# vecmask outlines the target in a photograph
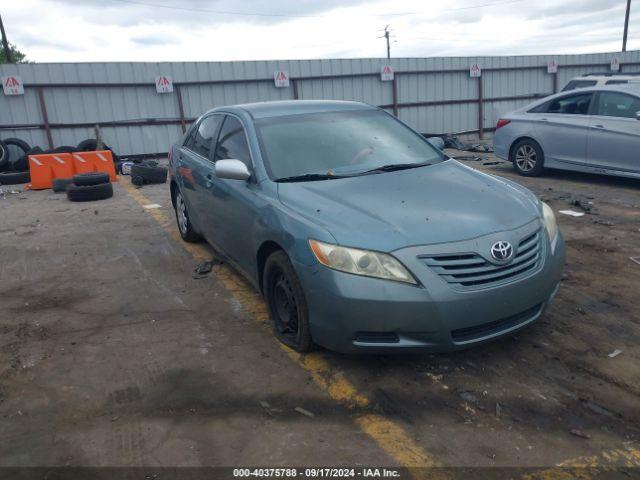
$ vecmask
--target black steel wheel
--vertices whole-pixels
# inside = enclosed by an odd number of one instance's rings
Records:
[[[264,270],[263,279],[264,294],[268,307],[275,336],[283,343],[299,352],[309,352],[313,347],[313,342],[311,336],[308,319],[308,310],[302,286],[285,252],[281,251],[276,251],[267,259]]]

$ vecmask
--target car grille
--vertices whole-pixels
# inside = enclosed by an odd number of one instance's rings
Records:
[[[512,328],[527,322],[540,312],[542,304],[538,304],[531,308],[512,316],[500,320],[479,325],[460,329],[452,330],[451,333],[452,338],[455,342],[459,343],[482,339],[486,337]]]
[[[506,265],[497,265],[487,261],[481,256],[474,253],[435,255],[419,256],[422,260],[436,273],[448,283],[462,288],[487,287],[506,282],[512,281],[534,271],[540,266],[543,252],[542,233],[540,229],[525,237],[519,242],[514,259]]]

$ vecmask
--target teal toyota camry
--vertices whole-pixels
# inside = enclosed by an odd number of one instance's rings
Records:
[[[180,233],[185,242],[206,240],[223,259],[244,275],[265,297],[276,338],[302,353],[317,345],[343,352],[444,352],[473,346],[514,332],[538,320],[557,292],[565,258],[565,245],[551,208],[514,182],[475,171],[448,157],[413,129],[381,109],[357,102],[321,101],[285,101],[218,107],[202,115],[170,151],[171,196]]]

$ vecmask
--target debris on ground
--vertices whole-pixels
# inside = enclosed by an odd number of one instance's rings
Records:
[[[468,144],[461,141],[457,136],[453,135],[445,135],[441,137],[444,142],[445,148],[453,148],[464,151],[469,151],[489,153],[493,152],[493,147],[489,144],[485,142]]]
[[[495,416],[498,418],[500,418],[502,413],[502,408],[500,404],[496,402],[495,407]]]
[[[583,212],[579,212],[572,210],[560,210],[559,213],[570,216],[577,217],[581,217],[585,215],[585,213]]]
[[[616,416],[616,413],[611,411],[595,402],[591,400],[583,400],[582,403],[584,407],[594,412],[605,416],[612,417]]]
[[[146,209],[157,209],[163,207],[159,204],[155,203],[151,204],[149,204],[142,206]]]
[[[600,218],[594,218],[593,220],[592,218],[592,223],[607,226],[614,226],[614,223],[610,221]]]
[[[617,349],[615,350],[609,354],[608,355],[609,358],[614,358],[621,354],[622,352],[622,350]]]
[[[294,410],[301,414],[306,416],[309,417],[315,417],[315,414],[301,407],[295,407],[295,409]]]
[[[476,396],[472,393],[468,391],[464,391],[459,394],[459,395],[462,399],[468,402],[473,403],[477,402],[478,400]]]
[[[487,166],[498,165],[504,163],[503,161],[489,161],[491,162],[486,162],[482,163],[483,166]]]
[[[569,204],[578,208],[589,214],[596,214],[595,210],[594,205],[592,201],[585,201],[578,199],[573,198],[569,203]]]
[[[212,270],[213,266],[222,264],[222,261],[216,259],[212,259],[212,260],[205,262],[200,263],[195,267],[193,277],[195,279],[201,279],[206,277]]]
[[[631,260],[636,263],[640,265],[640,256],[635,256],[637,257],[629,257],[630,259]]]
[[[590,435],[579,429],[571,429],[570,432],[573,435],[582,438],[586,439],[590,439],[591,437]]]
[[[478,156],[472,155],[457,155],[454,157],[456,160],[475,161],[482,161],[488,159],[485,157]]]

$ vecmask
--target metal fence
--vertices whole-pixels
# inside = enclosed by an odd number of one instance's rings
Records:
[[[424,134],[463,133],[482,136],[491,131],[500,115],[536,99],[556,92],[571,78],[590,72],[608,72],[614,55],[621,61],[621,72],[640,72],[640,50],[624,53],[542,56],[364,59],[299,60],[239,62],[105,63],[0,65],[0,76],[20,75],[24,83],[24,95],[12,96],[0,95],[0,138],[17,137],[46,148],[63,145],[73,145],[94,135],[94,126],[99,124],[102,137],[116,152],[126,155],[164,153],[198,115],[214,106],[260,101],[290,99],[339,99],[360,101],[379,106],[391,112]],[[154,77],[167,74],[173,78],[174,93],[157,94]],[[275,88],[273,75],[276,70],[287,70],[291,79],[289,88]],[[380,68],[389,63],[395,71],[394,81],[381,82]],[[476,62],[482,67],[481,78],[470,78],[469,67]],[[553,59],[558,63],[558,73],[547,73],[547,62]]]

